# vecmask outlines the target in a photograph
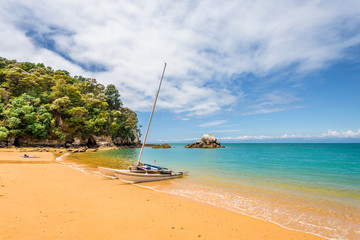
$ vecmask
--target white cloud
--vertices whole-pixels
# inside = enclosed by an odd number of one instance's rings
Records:
[[[213,121],[200,124],[199,126],[201,127],[205,127],[216,126],[221,125],[227,122],[227,120],[216,120],[218,121]]]
[[[317,137],[322,138],[334,137],[339,138],[356,138],[360,137],[360,129],[357,130],[359,131],[354,131],[350,130],[346,131],[340,131],[328,130],[328,132],[320,135]]]
[[[349,130],[345,131],[338,131],[330,130],[326,133],[321,134],[317,135],[303,135],[289,134],[285,134],[277,136],[273,136],[257,135],[259,136],[251,135],[246,135],[234,137],[221,137],[217,139],[222,140],[240,140],[238,141],[247,140],[261,140],[282,139],[317,139],[338,138],[360,138],[360,128],[356,131]]]
[[[326,66],[329,62],[343,57],[346,49],[360,43],[360,1],[289,1],[283,0],[265,1],[189,1],[125,1],[105,0],[101,1],[89,0],[84,1],[62,0],[12,0],[1,3],[0,28],[0,56],[23,61],[42,62],[55,68],[68,69],[72,74],[94,77],[104,84],[114,83],[119,88],[124,104],[135,110],[150,110],[164,61],[169,64],[159,102],[159,108],[168,109],[191,116],[207,115],[219,111],[225,107],[236,103],[243,94],[241,89],[235,93],[228,79],[246,73],[263,76],[292,65],[298,72],[306,72]],[[260,100],[244,114],[266,113],[291,109],[299,99],[293,93],[286,104],[271,104],[279,94]],[[92,73],[89,68],[86,72],[78,66],[99,66],[108,69],[104,72]],[[52,47],[44,48],[44,44],[33,44],[40,40],[53,43]],[[281,100],[287,99],[282,95]]]
[[[248,106],[247,109],[251,109],[250,110],[242,113],[242,115],[247,115],[258,114],[278,112],[296,108],[300,108],[303,107],[295,104],[297,101],[301,100],[292,93],[276,90],[271,92],[266,93],[262,96],[257,99],[254,104]]]

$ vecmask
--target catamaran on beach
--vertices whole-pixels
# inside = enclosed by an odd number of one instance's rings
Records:
[[[153,115],[158,97],[163,79],[167,64],[165,63],[158,89],[155,96],[149,121],[139,156],[136,164],[132,166],[129,166],[129,170],[115,169],[100,167],[98,167],[99,172],[105,175],[119,178],[119,179],[133,183],[157,181],[175,178],[181,177],[189,173],[185,171],[175,172],[167,168],[143,163],[141,161],[142,154],[145,146],[150,126]]]

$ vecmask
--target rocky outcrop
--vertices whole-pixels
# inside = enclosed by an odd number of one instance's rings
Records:
[[[70,148],[66,150],[69,152],[75,153],[80,152],[86,152],[88,148],[86,147],[80,147],[78,148]]]
[[[0,148],[3,148],[8,147],[8,142],[6,141],[0,141]]]
[[[112,148],[121,147],[139,147],[140,142],[138,134],[135,128],[132,133],[132,137],[129,136],[124,138],[119,137],[113,140],[111,136],[103,135],[97,136],[91,135],[86,139],[76,138],[70,131],[68,127],[60,115],[55,115],[55,119],[58,127],[62,129],[66,134],[67,136],[65,140],[57,140],[47,139],[41,140],[33,139],[32,136],[27,135],[23,136],[16,136],[11,134],[5,139],[0,139],[0,147],[13,147],[11,146],[20,147],[38,147],[42,148],[46,147],[55,148],[59,148],[64,147],[70,149],[77,149],[85,147],[89,148],[108,147]]]
[[[171,148],[171,146],[169,144],[165,143],[161,145],[155,145],[157,144],[152,145],[152,148],[157,148],[155,149],[160,148]]]
[[[209,143],[213,143],[217,142],[217,140],[215,136],[211,134],[204,134],[201,139],[203,142],[209,144]]]
[[[10,141],[8,142],[8,146],[13,146],[20,147],[18,146],[33,147],[50,147],[57,148],[64,147],[65,145],[65,141],[57,140],[51,140],[47,139],[43,140],[39,140],[28,138],[17,138],[13,140],[15,141]]]
[[[92,140],[89,140],[94,142],[92,143],[100,147],[111,147],[115,146],[115,145],[110,136],[93,136]]]
[[[217,140],[215,136],[211,134],[204,134],[201,139],[203,141],[197,141],[194,143],[186,145],[185,148],[225,148],[225,146],[221,146],[221,145]]]
[[[130,138],[125,139],[117,138],[114,140],[109,136],[97,136],[91,135],[86,139],[82,139],[74,137],[69,137],[65,140],[52,140],[48,139],[42,140],[37,140],[30,137],[32,136],[28,136],[16,137],[10,136],[6,139],[0,140],[0,147],[13,147],[11,146],[20,147],[38,147],[42,148],[46,147],[55,148],[59,148],[64,147],[68,149],[90,148],[107,147],[114,147],[112,148],[121,147],[141,147],[139,138],[136,133],[134,141]]]
[[[133,130],[133,134],[135,137],[135,138],[133,141],[130,136],[129,136],[125,138],[117,137],[119,138],[114,139],[113,143],[117,146],[135,145],[141,144],[140,143],[140,141],[136,130]]]

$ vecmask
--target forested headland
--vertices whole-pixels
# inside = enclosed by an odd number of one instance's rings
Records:
[[[19,62],[0,58],[0,146],[38,146],[43,145],[57,147],[61,146],[86,145],[90,147],[101,145],[127,145],[137,143],[139,139],[139,131],[137,115],[130,109],[123,106],[119,92],[113,84],[105,86],[99,83],[93,78],[85,78],[81,76],[72,77],[67,70],[54,70],[50,67],[40,63]]]

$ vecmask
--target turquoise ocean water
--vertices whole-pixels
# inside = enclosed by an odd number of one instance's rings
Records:
[[[143,186],[159,191],[183,196],[225,208],[233,211],[276,223],[285,227],[315,234],[333,239],[360,239],[360,144],[224,144],[227,148],[219,149],[184,149],[185,144],[172,144],[172,149],[157,149],[145,148],[142,161],[163,166],[177,170],[187,170],[191,172],[185,178],[141,184]],[[71,155],[68,159],[83,164],[98,165],[119,168],[124,168],[136,162],[140,149],[122,149]]]

